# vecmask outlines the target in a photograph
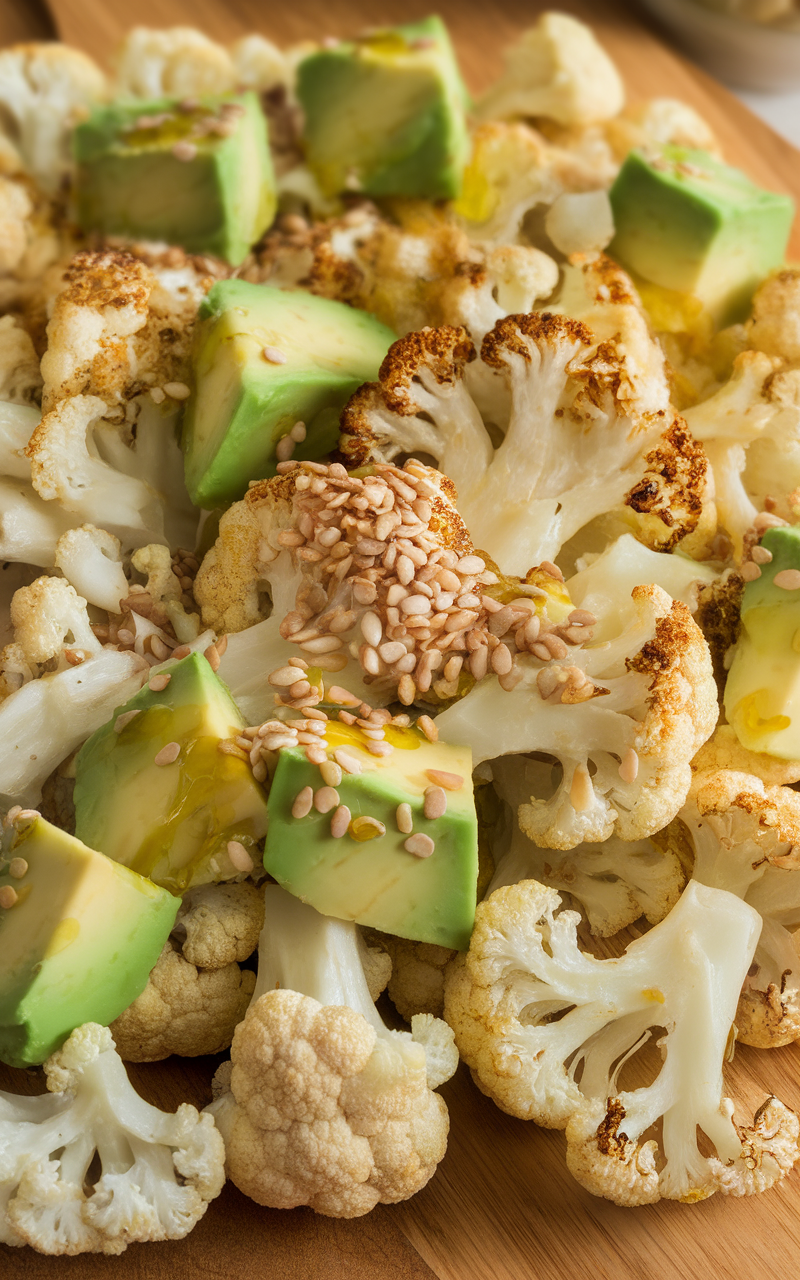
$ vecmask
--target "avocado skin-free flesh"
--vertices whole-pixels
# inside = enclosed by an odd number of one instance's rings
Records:
[[[0,975],[0,1060],[18,1067],[39,1064],[55,1051],[75,1028],[88,1021],[109,1025],[143,990],[173,925],[181,900],[38,817],[20,825],[5,850],[0,869],[0,886],[11,886],[19,896],[15,905],[0,912],[0,945],[4,959]],[[12,858],[23,858],[29,866],[22,878],[11,878],[8,869]]]
[[[192,885],[233,879],[239,873],[227,855],[227,842],[235,840],[251,850],[265,834],[267,822],[266,797],[245,760],[219,750],[220,741],[237,737],[245,724],[230,694],[201,654],[192,654],[168,668],[171,678],[165,689],[156,693],[146,686],[85,743],[76,760],[75,808],[77,836],[173,892],[182,893]],[[177,743],[181,749],[175,762],[157,765],[154,758],[170,743]],[[119,716],[136,709],[139,713],[117,733],[114,726]]]
[[[616,233],[607,251],[611,257],[644,279],[667,288],[697,297],[721,326],[745,319],[755,289],[769,272],[783,263],[794,214],[794,204],[790,197],[759,189],[746,175],[702,150],[665,146],[655,155],[632,151],[626,159],[610,191]]]
[[[368,313],[298,290],[284,290],[233,279],[216,282],[201,305],[194,345],[194,387],[185,412],[183,434],[186,483],[193,502],[208,509],[242,498],[250,481],[275,475],[277,444],[299,420],[306,425],[306,439],[296,445],[292,457],[301,460],[321,458],[337,447],[340,410],[359,386],[375,379],[395,334]],[[283,364],[265,359],[264,348],[285,356]]]
[[[236,267],[274,219],[277,197],[266,120],[255,94],[247,93],[234,97],[203,97],[187,111],[174,99],[132,103],[113,103],[95,108],[87,121],[76,127],[73,144],[76,167],[76,197],[78,221],[83,230],[177,244],[192,253],[214,253]],[[179,159],[182,144],[196,148],[194,158]],[[161,121],[151,127],[135,127],[147,119]],[[203,121],[214,122],[205,133]]]
[[[264,858],[265,868],[284,888],[325,915],[355,921],[404,938],[465,950],[474,924],[478,870],[477,831],[469,749],[431,743],[417,730],[386,730],[386,739],[396,746],[391,757],[374,757],[364,749],[365,738],[335,723],[329,725],[326,740],[330,759],[336,746],[343,746],[363,764],[362,774],[344,774],[337,790],[341,803],[349,808],[353,819],[368,814],[386,825],[386,834],[360,841],[348,833],[336,839],[330,835],[332,812],[321,814],[313,808],[306,818],[293,818],[291,810],[297,794],[308,785],[315,791],[324,785],[318,767],[308,762],[302,749],[282,749],[270,791],[269,806],[270,819]],[[433,784],[425,772],[430,768],[463,776],[464,784],[457,792],[447,792],[447,812],[437,820],[423,817],[424,791]],[[414,832],[428,835],[436,842],[432,856],[422,859],[403,848],[408,835],[399,831],[396,820],[397,806],[405,801],[412,808]]]
[[[447,200],[458,196],[470,147],[465,118],[469,100],[446,28],[437,16],[419,22],[369,33],[360,39],[316,51],[298,65],[297,93],[305,116],[304,139],[307,159],[323,191],[330,196],[350,189],[376,196],[400,196]]]
[[[790,760],[800,759],[800,590],[787,590],[775,585],[775,576],[786,570],[800,571],[800,526],[768,528],[760,544],[772,554],[772,560],[760,566],[761,577],[745,584],[741,606],[741,629],[726,683],[724,702],[726,715],[742,745],[751,750]]]

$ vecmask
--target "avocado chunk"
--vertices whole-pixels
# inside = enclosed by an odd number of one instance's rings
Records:
[[[469,100],[445,25],[435,15],[416,23],[369,32],[358,39],[316,51],[299,64],[297,92],[305,116],[304,139],[307,160],[325,195],[357,190],[371,195],[447,199],[458,197],[470,148],[465,118]]]
[[[5,899],[0,910],[0,944],[4,959],[0,976],[0,1060],[18,1067],[39,1064],[55,1051],[75,1028],[90,1020],[108,1026],[142,991],[173,926],[180,900],[141,876],[97,852],[38,816],[23,816],[4,833],[0,872],[0,893]]]
[[[316,795],[325,786],[318,767],[310,763],[301,748],[285,748],[280,754],[269,796],[269,826],[264,858],[265,868],[284,888],[325,915],[361,923],[404,938],[465,950],[474,924],[478,870],[477,824],[471,776],[472,766],[470,749],[431,742],[416,728],[385,727],[385,739],[394,749],[390,756],[375,756],[367,751],[367,739],[360,729],[329,720],[323,740],[330,760],[342,751],[362,769],[358,773],[344,772],[336,791],[339,804],[349,809],[350,820],[343,836],[331,835],[335,808],[323,814],[313,805],[306,817],[294,818],[292,810],[299,793],[309,786]],[[442,816],[425,818],[425,790],[436,786],[438,773],[446,774],[455,790],[443,790],[447,810]],[[402,831],[398,825],[399,805],[408,804],[414,832]],[[422,846],[417,854],[405,846],[409,840]]]
[[[276,191],[265,118],[254,93],[237,96],[210,97],[189,101],[117,102],[95,108],[87,121],[77,126],[74,135],[77,217],[82,230],[160,241],[183,246],[188,252],[211,252],[235,266],[242,261],[251,246],[271,224],[276,210]]]
[[[231,879],[239,873],[228,855],[227,843],[235,840],[251,851],[265,833],[267,820],[266,797],[245,759],[219,748],[221,743],[230,746],[245,724],[226,686],[219,680],[204,657],[194,653],[166,668],[171,680],[161,692],[145,686],[84,744],[77,758],[75,790],[76,836],[177,894],[194,885]]]
[[[763,536],[760,545],[772,555],[771,561],[760,565],[761,577],[745,584],[741,606],[741,626],[726,684],[724,702],[727,718],[742,745],[751,750],[790,760],[800,760],[800,526],[770,528]]]
[[[305,427],[305,438],[294,445],[292,458],[315,460],[335,449],[339,436],[339,413],[359,385],[376,379],[381,364],[396,335],[368,313],[298,290],[287,291],[234,279],[217,281],[201,305],[194,345],[194,388],[184,416],[183,443],[187,487],[193,502],[208,509],[241,498],[251,480],[275,475],[278,442],[300,421]]]
[[[755,289],[769,272],[783,263],[794,214],[794,203],[790,197],[759,189],[745,174],[701,150],[665,146],[656,153],[630,152],[610,191],[616,233],[606,252],[624,266],[650,282],[697,298],[720,326],[745,319]]]

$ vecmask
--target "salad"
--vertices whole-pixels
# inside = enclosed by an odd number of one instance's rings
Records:
[[[0,53],[0,383],[0,556],[7,617],[0,658],[0,943],[0,1062],[45,1071],[46,1095],[0,1094],[0,1241],[50,1254],[122,1253],[131,1242],[183,1238],[230,1179],[257,1204],[352,1218],[420,1191],[445,1155],[450,1118],[438,1090],[464,1060],[477,1086],[508,1114],[566,1132],[568,1170],[585,1189],[623,1206],[764,1193],[783,1179],[800,1156],[800,1119],[771,1093],[752,1117],[738,1114],[722,1073],[738,1041],[766,1051],[800,1038],[800,860],[800,270],[784,264],[794,205],[727,164],[707,124],[689,106],[664,98],[629,107],[618,72],[588,28],[564,14],[545,13],[508,53],[505,74],[473,102],[440,19],[282,50],[256,35],[225,49],[190,29],[131,31],[109,78],[80,52],[60,45],[22,45]],[[222,1054],[209,1106],[162,1113],[132,1090],[124,1063]]]

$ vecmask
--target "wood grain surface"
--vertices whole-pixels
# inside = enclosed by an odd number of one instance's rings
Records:
[[[409,1203],[379,1209],[364,1219],[334,1222],[303,1210],[280,1212],[258,1208],[229,1186],[186,1241],[132,1247],[119,1258],[52,1259],[0,1246],[1,1280],[172,1280],[173,1276],[213,1280],[523,1280],[527,1277],[606,1280],[761,1280],[779,1270],[791,1278],[800,1270],[800,1173],[763,1197],[735,1202],[719,1197],[692,1207],[669,1203],[628,1211],[586,1195],[565,1172],[563,1136],[505,1116],[478,1092],[464,1067],[442,1091],[450,1108],[452,1127],[448,1152],[431,1184]],[[42,6],[22,0],[0,0],[0,41],[49,38],[54,32],[105,62],[129,25],[195,24],[223,41],[257,29],[281,43],[321,34],[345,35],[375,21],[409,20],[436,8],[448,20],[471,88],[480,89],[500,68],[502,47],[546,4],[415,0],[302,0],[269,11],[261,0],[129,0],[52,0],[53,29]],[[722,88],[664,46],[630,9],[611,0],[607,3],[566,3],[559,6],[591,21],[622,70],[632,97],[673,96],[695,104],[713,127],[729,157],[766,185],[800,197],[800,155]],[[740,1047],[725,1078],[746,1119],[768,1091],[800,1110],[800,1046],[766,1053]],[[147,1099],[169,1110],[186,1100],[201,1106],[210,1098],[210,1079],[217,1060],[176,1060],[131,1069],[135,1084]],[[0,1069],[0,1087],[35,1093],[41,1088],[41,1075]],[[800,234],[796,233],[791,252],[800,258]]]

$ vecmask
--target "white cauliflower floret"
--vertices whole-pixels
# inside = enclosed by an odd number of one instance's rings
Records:
[[[210,1106],[225,1139],[228,1175],[241,1190],[259,1203],[286,1208],[304,1204],[331,1217],[356,1217],[378,1204],[405,1200],[426,1184],[445,1152],[448,1127],[446,1104],[432,1091],[455,1071],[458,1059],[448,1027],[424,1015],[412,1022],[412,1033],[388,1031],[370,998],[360,958],[356,926],[322,916],[275,885],[266,889],[266,921],[260,945],[258,982],[248,1014],[234,1034],[229,1090]]]
[[[101,651],[102,647],[92,631],[86,607],[87,603],[65,579],[43,576],[29,586],[20,588],[11,601],[11,620],[15,630],[15,637],[32,663],[43,664],[55,660],[57,671],[75,665]]]
[[[621,114],[605,123],[604,131],[621,163],[633,148],[671,145],[692,149],[705,150],[721,157],[720,145],[709,125],[690,104],[672,98],[657,98],[625,107]]]
[[[32,43],[12,46],[0,52],[0,105],[3,109],[4,129],[17,149],[27,170],[47,193],[57,193],[64,176],[71,170],[70,141],[73,127],[87,116],[91,107],[107,95],[107,83],[103,72],[88,56],[76,49],[57,43]]]
[[[786,267],[768,277],[756,292],[753,300],[752,315],[746,326],[749,341],[753,348],[772,356],[776,356],[793,364],[800,362],[800,267]]]
[[[545,220],[545,231],[556,248],[565,255],[596,253],[606,248],[614,236],[613,212],[609,198],[605,191],[597,190],[583,193],[564,193],[556,198],[548,211]]]
[[[567,14],[549,12],[542,15],[536,25],[528,29],[506,53],[506,69],[501,79],[486,92],[477,104],[477,115],[483,120],[517,117],[546,117],[564,125],[586,124],[611,118],[622,109],[625,99],[623,82],[615,66],[596,39],[590,28]]]
[[[476,543],[507,571],[522,575],[533,565],[556,558],[562,547],[593,521],[627,506],[639,514],[645,540],[668,548],[695,531],[702,515],[706,483],[703,453],[673,413],[660,357],[654,377],[636,363],[634,342],[599,339],[581,322],[545,312],[501,318],[483,340],[479,363],[466,332],[448,327],[407,336],[392,345],[381,368],[380,382],[359,388],[343,411],[340,451],[350,467],[415,452],[431,455],[458,490],[458,507]],[[486,380],[494,377],[503,390],[487,408]],[[483,418],[492,421],[505,433],[496,448]],[[482,416],[471,390],[481,377]]]
[[[800,961],[790,932],[800,926],[800,795],[787,786],[768,786],[751,774],[729,770],[697,773],[686,805],[668,836],[677,843],[687,830],[694,854],[693,880],[737,894],[761,914],[763,925],[753,960],[744,983],[736,1015],[738,1039],[761,1048],[776,1047],[800,1038]]]
[[[137,26],[127,33],[114,58],[115,72],[114,94],[118,97],[153,99],[165,97],[186,98],[210,94],[224,94],[236,86],[234,64],[228,51],[195,28],[178,26],[161,30]]]
[[[215,969],[247,959],[256,949],[264,920],[264,893],[249,882],[195,886],[184,894],[172,933],[173,937],[180,940],[182,956],[190,963],[206,970]]]
[[[543,848],[570,849],[584,842],[602,842],[614,834],[627,841],[647,836],[661,829],[681,807],[691,783],[690,759],[713,730],[717,717],[717,698],[708,649],[686,606],[671,600],[656,586],[639,586],[632,592],[637,618],[605,646],[575,648],[563,659],[542,663],[531,657],[517,658],[522,678],[506,701],[493,678],[485,680],[436,718],[442,739],[471,745],[475,764],[501,756],[535,752],[556,758],[562,772],[555,784],[550,764],[530,762],[528,778],[536,784],[529,803],[519,808],[521,830]]]
[[[769,787],[789,785],[800,781],[800,761],[788,761],[763,753],[753,752],[741,744],[733,727],[727,724],[719,724],[710,739],[700,748],[692,762],[692,771],[699,773],[726,770],[755,776]]]
[[[520,804],[527,804],[537,772],[526,758],[505,757],[492,763],[494,788],[508,806],[503,831],[495,832],[494,853],[496,870],[486,892],[487,899],[495,889],[531,878],[569,895],[582,910],[595,937],[611,937],[643,916],[653,925],[666,917],[677,901],[686,881],[680,860],[674,852],[660,850],[652,840],[622,840],[614,836],[599,844],[582,844],[567,852],[537,847],[518,826],[517,814]]]
[[[292,58],[261,34],[253,33],[235,42],[230,48],[229,52],[234,68],[234,83],[239,87],[263,93],[282,85],[288,88],[293,82],[293,71]]]
[[[38,359],[31,338],[14,317],[8,315],[0,318],[0,401],[32,406],[41,393],[42,383]]]
[[[29,1245],[44,1254],[72,1256],[87,1252],[121,1254],[131,1242],[185,1238],[224,1186],[224,1145],[211,1117],[184,1103],[171,1115],[146,1103],[131,1086],[108,1029],[91,1023],[80,1026],[44,1065],[49,1093],[41,1098],[0,1093],[0,1131],[3,1156],[0,1165],[0,1199],[4,1209],[0,1223],[0,1239],[11,1245]],[[99,1168],[90,1174],[96,1159]]]
[[[54,563],[77,591],[82,592],[88,602],[115,614],[120,612],[120,602],[128,595],[129,585],[122,566],[121,545],[118,539],[105,530],[89,524],[69,530],[60,537],[55,548]]]
[[[750,962],[760,926],[758,914],[732,894],[691,883],[669,915],[616,959],[598,960],[580,950],[577,937],[578,914],[559,910],[559,894],[531,880],[498,890],[478,909],[469,952],[449,966],[444,1011],[478,1086],[508,1113],[567,1131],[567,1162],[571,1173],[591,1192],[630,1206],[667,1198],[693,1202],[717,1192],[740,1195],[763,1191],[784,1177],[797,1159],[800,1125],[795,1114],[774,1099],[768,1100],[769,1125],[745,1131],[733,1122],[733,1104],[723,1094],[722,1068],[740,987]],[[657,1031],[663,1063],[652,1085],[629,1089],[620,1088],[619,1072]],[[659,1119],[662,1123],[661,1141],[640,1139]],[[700,1153],[698,1130],[707,1138],[713,1154]]]
[[[132,567],[147,578],[145,589],[147,600],[146,613],[151,622],[160,627],[170,626],[180,642],[185,643],[196,639],[201,629],[199,614],[188,611],[183,601],[183,588],[173,565],[172,557],[168,548],[159,544],[149,544],[136,550],[131,557]]]

